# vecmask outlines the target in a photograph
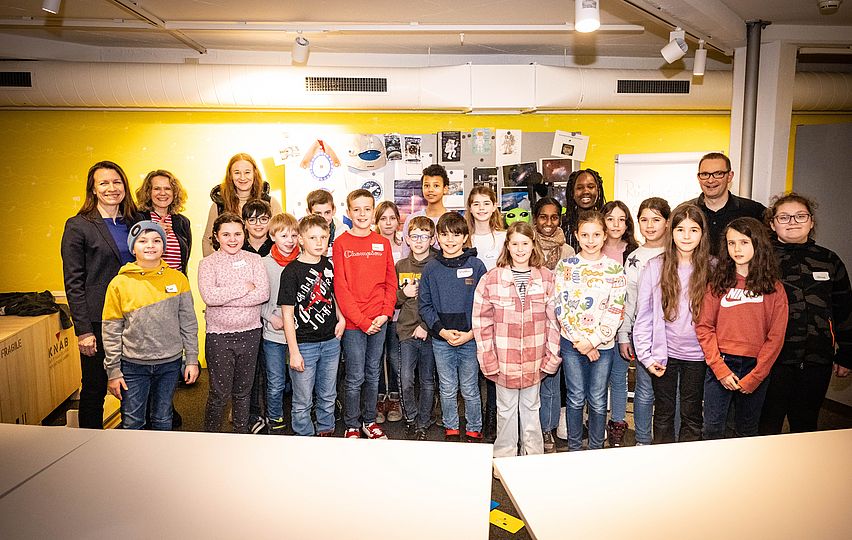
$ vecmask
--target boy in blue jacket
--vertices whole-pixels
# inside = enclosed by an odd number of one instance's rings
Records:
[[[439,382],[445,437],[446,441],[460,441],[457,396],[459,389],[465,402],[466,435],[468,442],[480,442],[482,438],[482,419],[480,393],[478,383],[479,368],[471,322],[474,292],[479,280],[486,272],[485,266],[476,256],[476,248],[464,247],[469,245],[469,229],[463,217],[456,212],[448,212],[441,216],[437,224],[438,241],[442,252],[426,265],[422,273],[419,291],[419,309],[421,317],[430,330]]]

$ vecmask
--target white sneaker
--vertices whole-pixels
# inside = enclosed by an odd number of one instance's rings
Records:
[[[567,430],[566,408],[561,406],[556,432],[557,437],[563,440],[567,440],[568,435]]]

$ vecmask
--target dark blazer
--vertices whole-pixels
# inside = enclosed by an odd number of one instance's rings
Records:
[[[118,273],[122,265],[118,248],[108,228],[96,210],[90,214],[73,216],[66,221],[61,246],[65,291],[75,327],[75,332],[77,336],[93,332],[92,324],[101,322],[107,286]],[[137,216],[128,226],[140,220],[142,216]]]
[[[172,227],[179,244],[180,245],[182,270],[186,276],[188,272],[188,262],[190,255],[192,244],[192,236],[190,222],[188,218],[180,214],[172,214]],[[143,219],[149,220],[151,215],[151,211],[144,211],[142,214]]]

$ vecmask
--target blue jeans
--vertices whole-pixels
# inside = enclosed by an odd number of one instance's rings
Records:
[[[765,398],[768,385],[766,379],[750,394],[745,394],[739,391],[730,391],[724,388],[712,370],[707,368],[704,383],[703,439],[719,439],[724,438],[729,408],[732,404],[734,408],[735,433],[736,437],[754,436],[758,434],[758,428],[761,411]],[[741,379],[753,370],[756,365],[756,358],[723,354],[724,361],[730,370]]]
[[[157,365],[139,364],[121,359],[121,369],[128,390],[122,390],[122,398],[120,407],[123,429],[143,429],[146,424],[146,415],[149,399],[151,403],[150,412],[151,424],[150,428],[154,430],[172,430],[172,401],[178,381],[181,375],[182,359],[178,358],[172,361]]]
[[[262,355],[265,360],[266,380],[266,407],[267,417],[271,420],[277,420],[283,418],[283,399],[286,383],[289,359],[288,345],[264,339],[262,343]]]
[[[652,422],[654,402],[654,395],[652,377],[655,377],[640,362],[636,361],[635,374],[634,407],[635,441],[639,444],[651,444],[652,440]]]
[[[626,413],[628,386],[627,379],[629,364],[620,354],[615,348],[609,379],[611,414],[610,414],[612,422],[624,422]]]
[[[563,362],[562,366],[567,388],[567,406],[568,444],[569,450],[580,450],[582,446],[583,418],[583,408],[587,401],[589,405],[589,449],[602,449],[604,439],[607,399],[607,386],[614,355],[616,354],[615,349],[599,350],[600,358],[593,362],[586,356],[579,353],[570,341],[560,337],[560,352]]]
[[[416,428],[426,429],[430,426],[435,388],[435,361],[431,336],[424,340],[414,338],[402,340],[400,344],[400,360],[399,377],[400,401],[404,418],[407,423],[414,423]],[[419,378],[419,396],[415,396],[415,378]]]
[[[386,335],[384,353],[382,364],[382,372],[379,379],[378,394],[383,395],[390,393],[399,393],[400,349],[400,342],[396,330],[396,322],[388,321],[386,324]]]
[[[543,432],[554,431],[557,427],[560,413],[560,409],[562,405],[561,400],[560,379],[561,371],[557,370],[555,374],[545,376],[540,383],[540,421]]]
[[[462,345],[455,347],[442,340],[434,338],[432,342],[438,378],[442,409],[443,422],[446,429],[459,429],[459,420],[457,396],[460,389],[465,405],[466,431],[482,432],[482,411],[481,399],[478,381],[479,367],[476,352],[476,344],[473,339]]]
[[[311,407],[315,406],[316,432],[329,432],[334,430],[335,426],[334,410],[337,393],[337,375],[340,352],[340,342],[336,337],[323,342],[303,343],[298,344],[299,351],[303,358],[304,371],[289,370],[293,392],[291,418],[292,428],[297,435],[310,436],[315,435],[315,428],[311,418]],[[314,394],[317,398],[314,404]]]
[[[345,330],[343,337],[342,344],[345,357],[345,368],[344,423],[347,428],[359,428],[362,422],[367,425],[375,422],[381,359],[384,348],[387,323],[375,334],[369,335],[359,329]]]

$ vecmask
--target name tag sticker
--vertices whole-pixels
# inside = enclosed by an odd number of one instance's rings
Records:
[[[829,273],[824,271],[819,271],[821,272],[813,272],[813,276],[814,280],[819,281],[828,281],[830,278]]]
[[[166,289],[165,289],[167,293],[177,293],[178,291],[177,286],[174,284],[170,284],[166,286]]]
[[[464,278],[471,277],[473,273],[473,269],[471,268],[459,268],[461,269],[457,269],[457,278]]]
[[[382,252],[384,249],[384,245],[380,243],[375,243],[373,244],[372,245],[372,250]]]
[[[247,266],[247,264],[245,260],[240,260],[236,261],[232,264],[233,268],[241,268]]]

